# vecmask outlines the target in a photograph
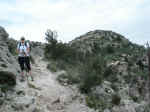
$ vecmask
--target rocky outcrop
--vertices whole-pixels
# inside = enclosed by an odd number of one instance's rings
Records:
[[[31,47],[31,52],[32,50],[31,55],[31,56],[35,57],[35,58],[39,56],[41,57],[45,57],[42,55],[44,54],[44,50],[43,50],[45,45],[43,44],[45,43],[31,41],[30,43]]]
[[[6,41],[7,40],[9,35],[8,34],[3,27],[0,26],[0,40],[2,41]]]
[[[94,51],[94,50],[105,47],[109,45],[115,48],[118,48],[122,46],[123,45],[129,46],[128,45],[131,43],[127,40],[129,39],[123,38],[125,37],[117,33],[110,31],[98,30],[94,30],[96,31],[91,31],[79,37],[78,37],[70,42],[68,43],[72,46],[76,48],[85,53],[93,53]]]
[[[18,69],[18,65],[14,56],[10,53],[7,42],[8,42],[8,33],[6,32],[4,28],[0,27],[0,85],[4,85],[8,84],[10,86],[14,86],[16,83],[16,75],[17,75],[19,70]],[[10,49],[14,49],[13,47]]]

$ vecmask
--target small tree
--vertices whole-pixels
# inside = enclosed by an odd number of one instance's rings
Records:
[[[72,48],[72,47],[65,43],[59,42],[57,40],[58,35],[56,31],[51,31],[53,30],[48,29],[45,34],[46,37],[45,38],[47,42],[47,43],[45,47],[45,57],[50,59],[50,58],[55,60],[59,60],[57,59],[62,60],[68,62],[73,62],[75,60],[76,50]]]
[[[52,31],[51,29],[48,29],[45,34],[46,37],[45,38],[47,42],[46,46],[45,47],[45,57],[48,58],[49,58],[53,55],[56,48],[57,42],[58,44],[57,39],[58,35],[56,31]]]
[[[46,36],[46,38],[45,38],[48,43],[52,44],[56,44],[57,42],[58,33],[55,31],[50,30],[52,29],[48,29],[45,34]]]

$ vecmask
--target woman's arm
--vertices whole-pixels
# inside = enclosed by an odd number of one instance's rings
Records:
[[[27,48],[27,53],[31,52],[30,51],[30,48],[28,46]]]

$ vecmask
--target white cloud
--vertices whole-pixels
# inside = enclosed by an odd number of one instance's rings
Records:
[[[51,28],[57,30],[59,34],[59,39],[65,41],[69,41],[78,36],[90,30],[100,29],[111,30],[121,33],[128,37],[132,35],[132,30],[134,35],[132,36],[136,36],[139,34],[135,33],[134,34],[135,31],[139,32],[139,29],[137,29],[138,25],[137,21],[139,18],[144,19],[144,17],[140,17],[141,13],[144,16],[142,13],[146,11],[143,7],[147,1],[147,0],[136,0],[132,1],[126,0],[119,1],[121,0],[56,0],[58,1],[50,0],[15,0],[17,1],[13,4],[5,3],[0,4],[1,9],[4,9],[4,11],[1,10],[0,13],[2,16],[1,20],[2,19],[11,21],[11,25],[6,26],[11,36],[15,38],[19,39],[20,36],[25,35],[28,39],[42,41],[44,40],[44,34],[47,28]],[[140,25],[147,25],[146,24],[144,22]],[[131,38],[131,40],[135,41],[136,39]]]

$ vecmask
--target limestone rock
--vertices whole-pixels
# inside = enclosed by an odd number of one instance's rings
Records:
[[[3,27],[0,26],[0,41],[4,41],[7,40],[9,35],[8,34]]]

